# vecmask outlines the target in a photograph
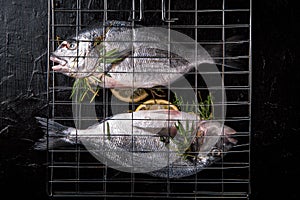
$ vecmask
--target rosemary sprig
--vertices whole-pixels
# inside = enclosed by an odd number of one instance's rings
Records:
[[[70,98],[76,97],[76,101],[78,102],[82,102],[86,96],[89,96],[89,92],[93,94],[92,98],[91,99],[90,101],[91,103],[98,94],[99,88],[97,87],[94,89],[91,85],[89,80],[86,76],[85,78],[79,78],[74,81]]]
[[[170,145],[171,150],[178,153],[180,156],[184,156],[187,154],[185,153],[190,147],[191,139],[193,138],[192,135],[193,132],[195,128],[195,124],[193,120],[191,124],[190,121],[186,121],[185,128],[180,121],[177,121],[177,123],[175,123],[175,127],[177,130],[177,135],[175,138],[171,138],[172,142],[176,145],[176,150],[175,148],[171,148],[171,146]]]
[[[195,127],[194,126],[194,121],[192,121],[192,123],[191,128],[189,121],[186,121],[186,127],[185,129],[180,121],[178,121],[176,125],[175,123],[175,127],[177,130],[177,134],[178,132],[181,137],[179,137],[180,141],[178,141],[172,140],[179,145],[185,149],[182,150],[186,150],[189,147],[190,143],[190,139],[193,131]],[[181,150],[183,149],[181,148],[180,148]],[[177,140],[177,137],[176,138]]]
[[[210,95],[208,95],[206,100],[203,101],[201,96],[199,93],[200,102],[198,104],[200,105],[197,107],[197,111],[199,114],[201,119],[205,120],[209,120],[213,118],[213,105],[212,96]]]
[[[92,102],[98,94],[99,90],[98,83],[102,82],[97,76],[93,74],[88,77],[80,78],[79,78],[74,81],[70,98],[77,97],[76,100],[78,102],[82,102],[85,98],[87,96],[91,96],[90,102]],[[103,68],[102,70],[101,65],[102,63],[107,64],[111,64],[120,61],[121,58],[118,57],[118,51],[119,50],[115,49],[108,51],[105,50],[105,46],[100,44],[99,46],[98,44],[99,55],[98,64],[95,68],[95,74],[99,74],[103,73]],[[90,94],[91,92],[92,96],[88,94]],[[92,88],[95,87],[96,85],[96,88]]]
[[[182,111],[195,113],[199,114],[201,120],[209,120],[213,118],[213,102],[212,97],[210,94],[208,95],[206,100],[203,101],[202,97],[201,97],[200,93],[198,93],[200,101],[197,102],[193,101],[192,104],[186,103],[185,104],[181,95],[179,98],[175,92],[175,99],[173,102],[173,104],[180,108]],[[195,108],[196,106],[196,110]]]
[[[110,127],[108,122],[106,124],[107,126],[107,130],[106,128],[107,132],[106,130],[107,134],[107,139],[110,140],[111,138]]]
[[[179,120],[175,126],[180,137],[179,138],[175,137],[174,139],[171,138],[173,142],[177,146],[176,149],[172,149],[185,159],[193,159],[197,156],[192,154],[195,153],[190,151],[192,135],[195,128],[193,120],[191,127],[189,121],[186,121],[186,125],[184,128]],[[191,106],[189,103],[184,104],[183,98],[180,96],[179,98],[175,93],[175,99],[172,103],[186,112],[191,112],[199,114],[200,119],[203,120],[208,120],[213,119],[213,102],[211,94],[208,95],[206,100],[203,100],[200,94],[201,93],[198,93],[200,102],[197,103],[194,101]]]
[[[178,97],[178,96],[175,92],[175,101],[174,99],[173,104],[179,108],[181,108],[184,103],[182,96]]]

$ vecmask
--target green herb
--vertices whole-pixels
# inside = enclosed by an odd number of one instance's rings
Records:
[[[190,128],[190,124],[189,121],[186,121],[186,130],[183,126],[179,120],[176,125],[175,123],[175,126],[180,136],[182,136],[183,140],[184,141],[180,141],[179,145],[182,145],[184,147],[189,146],[190,140],[190,138],[195,127],[194,126],[194,121],[192,121],[192,125]]]
[[[211,95],[208,95],[206,100],[203,101],[201,96],[199,93],[200,102],[198,103],[199,105],[197,108],[197,113],[199,113],[201,119],[206,120],[214,119],[213,118],[213,103]]]
[[[106,46],[101,44],[97,46],[98,48],[98,53],[99,51],[98,57],[99,55],[98,63],[98,67],[96,67],[96,71],[102,71],[101,67],[100,66],[101,63],[106,64],[112,64],[118,62],[123,59],[120,56],[119,58],[119,54],[117,49],[113,49],[108,51],[106,51]]]
[[[109,141],[111,138],[110,127],[108,121],[106,124],[107,126],[107,130],[106,128],[107,132],[107,137]]]
[[[175,92],[175,98],[174,96],[175,100],[174,99],[173,104],[179,108],[181,108],[184,102],[183,103],[183,99],[181,95],[179,98]]]
[[[180,155],[184,155],[187,150],[189,149],[192,137],[192,134],[195,128],[194,126],[194,122],[193,120],[191,124],[189,121],[186,121],[186,123],[185,128],[180,121],[176,121],[178,122],[175,125],[176,130],[177,128],[177,133],[178,135],[174,138],[170,138],[175,145],[176,145],[176,149],[171,149],[174,151],[180,154]]]
[[[76,101],[78,102],[82,102],[85,98],[87,96],[91,97],[90,98],[90,102],[92,102],[98,94],[99,90],[98,83],[99,83],[103,82],[94,74],[97,74],[101,76],[103,75],[103,70],[100,63],[109,64],[115,63],[121,60],[122,59],[118,57],[117,49],[114,49],[106,52],[105,50],[105,46],[100,44],[99,46],[98,44],[99,51],[99,55],[98,66],[95,67],[95,73],[88,77],[80,78],[76,79],[73,84],[72,90],[70,98],[76,97]]]
[[[187,101],[185,104],[181,95],[179,98],[175,92],[175,99],[173,102],[173,104],[180,108],[183,111],[187,112],[191,112],[199,114],[201,120],[209,120],[213,118],[213,103],[212,96],[210,95],[208,95],[206,100],[203,101],[201,96],[200,93],[198,93],[200,101],[197,102],[197,104],[194,100],[190,105]]]
[[[91,98],[90,102],[92,102],[98,93],[99,89],[98,87],[94,89],[92,87],[88,78],[86,77],[84,78],[79,78],[74,81],[70,98],[71,98],[75,97],[77,102],[82,102],[87,95],[90,96],[89,93],[89,92],[93,94],[92,98]]]
[[[186,123],[185,129],[179,120],[175,125],[177,132],[181,137],[176,137],[177,140],[173,139],[172,138],[173,143],[177,145],[177,149],[172,149],[185,159],[194,159],[198,156],[196,155],[192,155],[196,152],[191,152],[191,142],[193,132],[195,128],[194,124],[193,122],[191,127],[190,124],[187,120]],[[184,104],[183,97],[178,97],[175,93],[175,99],[173,103],[174,104],[179,107],[186,112],[190,112],[197,113],[199,116],[201,120],[208,120],[213,119],[213,102],[212,97],[209,93],[206,100],[203,100],[200,94],[201,93],[198,93],[199,97],[199,101],[197,103],[194,101],[191,106],[189,103]]]

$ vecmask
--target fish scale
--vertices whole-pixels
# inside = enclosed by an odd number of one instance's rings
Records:
[[[232,129],[216,121],[201,121],[196,114],[177,111],[159,110],[144,110],[131,113],[124,113],[118,114],[100,123],[93,125],[86,129],[77,129],[70,127],[66,127],[50,120],[48,122],[49,134],[35,144],[35,149],[42,150],[47,148],[47,138],[49,142],[49,148],[56,148],[56,143],[61,144],[62,140],[66,143],[73,144],[77,142],[84,145],[89,152],[97,159],[101,162],[109,166],[122,171],[140,173],[148,173],[154,176],[176,178],[189,176],[204,169],[221,157],[211,154],[212,149],[219,149],[227,151],[236,143],[231,136],[236,132]],[[201,130],[204,134],[203,143],[200,144],[199,151],[193,159],[186,159],[190,152],[186,152],[194,139],[195,135],[195,130]],[[175,123],[182,123],[183,129],[189,133],[185,136],[177,130],[177,134],[167,143],[162,141],[160,137],[162,132],[174,126]],[[43,128],[47,127],[47,120],[42,118],[37,118]],[[181,142],[185,137],[188,142],[184,147]],[[191,130],[187,130],[189,126]]]
[[[167,85],[173,82],[189,71],[193,68],[202,63],[214,63],[207,51],[198,44],[197,50],[198,56],[195,55],[195,46],[184,44],[184,42],[191,42],[190,40],[184,41],[180,41],[183,36],[174,31],[172,33],[175,43],[170,46],[168,39],[167,29],[163,29],[143,27],[138,27],[132,28],[130,22],[110,21],[106,21],[104,29],[101,25],[80,32],[77,37],[71,39],[77,41],[73,44],[70,40],[65,41],[51,55],[50,59],[59,64],[52,67],[53,70],[75,78],[82,78],[92,76],[100,77],[102,82],[99,85],[106,88],[123,87],[132,88],[151,88],[155,86]],[[107,64],[102,57],[113,51],[117,51],[106,60],[113,59]],[[108,81],[105,83],[104,77],[98,74],[103,73]],[[175,40],[178,36],[179,43]],[[68,48],[71,46],[77,47],[75,48]]]

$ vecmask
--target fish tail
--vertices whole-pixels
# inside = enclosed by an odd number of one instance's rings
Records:
[[[244,58],[242,57],[247,55],[248,46],[249,42],[245,39],[245,37],[240,35],[236,35],[228,38],[227,37],[224,52],[223,51],[223,45],[217,45],[212,47],[208,47],[206,48],[210,55],[213,59],[215,64],[223,65],[227,68],[237,69],[242,70],[245,68],[245,64],[247,64],[246,59],[242,59]],[[225,62],[223,62],[223,59],[225,55]]]
[[[35,143],[33,147],[36,150],[44,150],[51,149],[68,144],[75,144],[75,143],[74,139],[70,138],[69,136],[74,128],[68,127],[48,119],[39,117],[36,117],[37,120],[44,132],[44,136]]]

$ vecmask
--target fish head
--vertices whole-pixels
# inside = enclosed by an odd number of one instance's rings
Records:
[[[210,153],[216,149],[227,151],[229,149],[234,145],[238,142],[237,141],[233,136],[236,132],[235,130],[219,122],[215,121],[201,121],[198,125],[198,129],[197,129],[202,138],[200,149],[200,153],[201,152],[205,154]]]
[[[99,52],[96,48],[95,41],[96,39],[100,40],[96,42],[100,42],[101,34],[97,34],[89,31],[90,32],[84,32],[75,37],[69,39],[62,42],[54,52],[53,51],[50,57],[50,60],[57,64],[52,67],[53,71],[59,72],[71,77],[78,78],[82,78],[90,76],[96,69],[99,58]],[[101,32],[100,28],[97,32]]]

